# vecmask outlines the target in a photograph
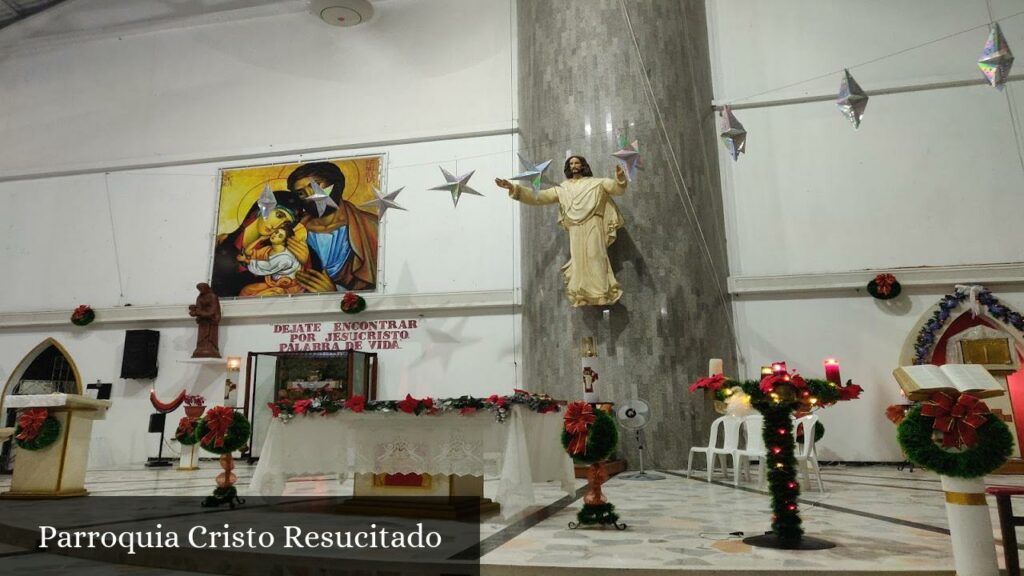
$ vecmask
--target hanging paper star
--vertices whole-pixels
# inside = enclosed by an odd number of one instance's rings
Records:
[[[1014,58],[998,24],[994,22],[979,61],[978,65],[991,86],[1001,90],[1009,74]]]
[[[376,206],[378,214],[378,219],[383,219],[386,212],[389,208],[393,208],[401,210],[407,210],[395,202],[395,200],[404,187],[402,187],[386,195],[382,195],[379,189],[373,185],[373,191],[376,198],[361,205],[360,207],[367,207]]]
[[[722,110],[722,129],[720,136],[734,161],[738,160],[738,155],[745,152],[745,144],[747,132],[741,123],[737,120],[729,106],[724,106]]]
[[[431,188],[429,190],[446,190],[450,192],[455,206],[457,206],[459,199],[462,194],[470,194],[480,196],[484,196],[472,188],[468,186],[468,182],[475,170],[457,177],[454,176],[443,168],[440,168],[446,180],[446,184]]]
[[[315,180],[311,180],[310,183],[314,194],[304,199],[315,203],[318,215],[321,218],[328,207],[336,209],[339,207],[330,196],[334,185],[323,188]]]
[[[525,171],[510,178],[510,180],[519,181],[529,181],[535,194],[541,189],[542,184],[553,184],[546,177],[545,172],[551,164],[552,160],[537,164],[532,163],[520,154],[517,154]]]
[[[868,101],[868,97],[851,75],[848,70],[844,69],[844,73],[837,101],[837,105],[842,113],[852,122],[855,128],[859,128],[860,122],[863,116]]]
[[[642,160],[638,151],[638,141],[634,140],[633,142],[612,154],[612,156],[623,162],[627,172],[629,180],[633,180],[635,176],[637,168],[641,165]]]
[[[277,206],[277,202],[270,184],[268,181],[265,186],[263,191],[257,202],[260,212],[261,217],[265,220],[268,219],[271,213]]]

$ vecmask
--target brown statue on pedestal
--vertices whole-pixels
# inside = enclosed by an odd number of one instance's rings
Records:
[[[204,282],[197,285],[199,292],[195,305],[189,305],[189,315],[195,318],[198,326],[197,343],[191,358],[221,358],[218,346],[218,333],[221,311],[218,297],[212,290],[209,284]]]

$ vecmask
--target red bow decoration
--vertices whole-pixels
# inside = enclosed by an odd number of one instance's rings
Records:
[[[714,376],[699,379],[689,387],[689,392],[694,392],[699,389],[704,388],[709,390],[716,391],[723,387],[726,382],[726,379],[723,374],[715,374]]]
[[[186,416],[181,418],[177,427],[176,436],[189,436],[193,433],[194,425],[194,419]]]
[[[223,447],[226,434],[233,421],[235,414],[233,409],[222,406],[217,406],[208,411],[206,417],[208,432],[202,439],[202,444],[207,445],[212,442],[215,447],[219,448]]]
[[[24,441],[33,441],[41,432],[42,427],[49,415],[47,408],[31,408],[22,411],[18,417],[17,426],[22,430],[16,437],[17,440]]]
[[[84,318],[88,313],[92,311],[91,307],[87,305],[80,305],[74,310],[72,315],[72,319],[79,320]]]
[[[568,405],[566,413],[564,417],[564,430],[573,436],[568,450],[570,454],[583,454],[586,450],[586,443],[588,436],[590,425],[596,421],[596,416],[591,405],[585,402],[573,402]]]
[[[972,447],[977,441],[977,429],[988,421],[987,416],[990,412],[986,404],[973,395],[967,394],[961,394],[957,400],[950,394],[946,392],[936,392],[922,406],[921,412],[923,416],[934,418],[933,429],[943,433],[943,447]]]
[[[874,280],[878,294],[883,295],[889,295],[891,292],[896,281],[894,275],[886,273],[876,275]]]

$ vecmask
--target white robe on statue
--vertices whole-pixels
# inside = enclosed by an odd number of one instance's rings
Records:
[[[602,305],[614,304],[620,299],[622,292],[613,274],[606,250],[615,240],[617,229],[623,226],[624,221],[611,196],[624,194],[626,185],[620,185],[613,179],[589,177],[566,180],[560,185],[542,190],[535,195],[532,189],[515,185],[510,197],[525,204],[536,205],[558,203],[560,207],[559,223],[569,232],[570,248],[570,259],[562,268],[567,289],[567,295],[573,306]]]

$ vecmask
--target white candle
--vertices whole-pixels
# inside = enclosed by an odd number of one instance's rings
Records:
[[[708,361],[709,362],[708,377],[713,376],[719,374],[723,374],[723,359],[713,358]]]

